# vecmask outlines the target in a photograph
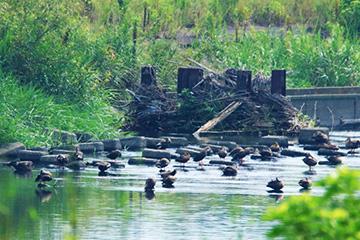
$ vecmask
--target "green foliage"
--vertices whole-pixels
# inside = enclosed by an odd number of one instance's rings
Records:
[[[320,182],[316,185],[324,187],[325,191],[323,196],[317,197],[306,194],[299,196],[292,196],[278,206],[270,207],[262,218],[268,221],[277,220],[279,221],[268,234],[269,237],[283,237],[286,239],[360,239],[360,214],[358,210],[360,199],[357,193],[360,189],[360,184],[359,180],[360,174],[359,170],[350,170],[346,167],[337,167],[337,170],[331,174],[325,179]]]

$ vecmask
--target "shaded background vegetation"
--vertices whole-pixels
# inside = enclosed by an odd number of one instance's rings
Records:
[[[156,67],[160,84],[168,86],[175,91],[178,65],[168,61],[183,62],[189,57],[215,70],[221,71],[231,67],[255,71],[264,70],[268,75],[272,69],[284,68],[295,73],[288,80],[288,87],[333,86],[359,85],[359,54],[358,33],[360,22],[357,18],[360,8],[358,1],[320,0],[278,0],[254,1],[236,0],[225,1],[213,0],[134,1],[122,0],[84,0],[24,1],[6,0],[0,3],[0,69],[2,84],[0,91],[0,109],[3,114],[0,118],[0,142],[21,141],[29,146],[44,142],[45,137],[41,130],[45,127],[78,132],[92,131],[98,138],[120,135],[117,130],[126,117],[122,113],[122,101],[131,98],[124,90],[139,82],[139,70],[141,66],[150,64]],[[194,39],[191,46],[178,41],[178,35],[191,35]],[[254,31],[253,24],[269,27],[262,31]]]

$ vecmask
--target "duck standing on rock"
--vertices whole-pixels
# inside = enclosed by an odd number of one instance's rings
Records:
[[[59,154],[57,157],[56,162],[59,166],[60,167],[64,168],[66,165],[67,164],[69,163],[69,159],[67,155],[63,154]]]
[[[120,150],[116,149],[112,151],[108,154],[107,155],[106,157],[110,159],[111,160],[117,161],[116,160],[117,158],[122,156],[122,154]]]
[[[39,188],[48,186],[45,182],[48,182],[52,180],[52,175],[49,171],[41,170],[39,174],[37,176],[34,182],[41,182],[38,185]]]
[[[83,161],[84,154],[82,153],[84,152],[79,151],[79,149],[80,148],[76,147],[75,152],[73,155],[71,160],[74,161]]]
[[[169,148],[172,142],[170,138],[168,137],[164,139],[162,139],[156,144],[156,148],[158,149],[162,149],[164,150],[168,148],[168,146]]]
[[[175,161],[179,162],[182,167],[185,167],[185,163],[187,163],[190,159],[190,154],[188,152],[184,152],[184,153],[180,155],[180,156],[175,159]]]
[[[271,158],[273,154],[272,153],[271,149],[269,148],[265,148],[261,150],[260,153],[262,159],[267,159]]]
[[[306,178],[299,181],[298,184],[305,189],[309,189],[312,185],[312,181],[307,177]]]
[[[165,171],[165,167],[169,165],[170,162],[169,159],[165,158],[161,158],[163,159],[158,160],[156,164],[154,165],[159,168],[160,168],[160,171]]]
[[[210,150],[211,152],[211,148],[208,146],[204,148],[198,153],[193,156],[193,160],[196,162],[199,162],[199,166],[203,167],[202,166],[204,165],[202,161],[207,155]]]
[[[240,164],[241,166],[244,162],[243,158],[250,154],[250,153],[254,151],[253,148],[247,148],[243,149],[240,147],[242,149],[237,149],[239,150],[234,153],[233,152],[233,156],[232,161],[239,161],[240,159]]]
[[[313,140],[319,145],[321,146],[323,143],[327,143],[328,141],[329,140],[327,135],[319,131],[316,131],[311,138]]]
[[[273,153],[280,154],[281,150],[280,146],[278,142],[273,142],[275,143],[271,145],[270,148]]]
[[[342,161],[341,156],[337,155],[333,155],[325,157],[328,159],[330,165],[337,165],[342,163]]]
[[[223,147],[217,152],[219,153],[217,153],[220,158],[220,160],[221,160],[225,161],[225,159],[228,153],[225,147]]]
[[[284,186],[284,182],[277,177],[275,178],[277,179],[269,181],[267,185],[267,187],[269,187],[273,189],[275,191],[280,191]]]
[[[318,161],[318,160],[309,153],[307,153],[305,157],[304,159],[303,157],[303,162],[307,165],[309,166],[309,171],[311,171],[313,166],[317,165]]]
[[[353,140],[349,137],[348,137],[345,143],[345,147],[351,149],[348,153],[355,153],[355,149],[357,149],[360,145],[360,141],[358,140]]]
[[[11,162],[7,164],[9,166],[15,169],[15,171],[19,172],[20,173],[30,172],[31,171],[33,166],[33,162],[31,161],[11,161]]]
[[[108,162],[104,161],[100,161],[95,164],[99,167],[98,168],[102,173],[109,169],[111,166],[112,165]]]

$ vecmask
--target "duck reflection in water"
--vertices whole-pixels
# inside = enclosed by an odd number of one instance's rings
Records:
[[[50,200],[52,196],[52,191],[39,189],[40,190],[35,190],[36,195],[38,196],[41,202],[46,202]]]
[[[144,187],[145,195],[146,199],[151,200],[155,199],[155,194],[154,190],[155,192],[156,179],[152,178],[148,178],[145,183],[145,189]]]
[[[271,198],[274,198],[276,203],[277,203],[281,200],[283,199],[284,195],[282,191],[279,192],[281,193],[275,194],[269,194],[270,199]],[[267,192],[272,192],[270,191],[269,191]]]

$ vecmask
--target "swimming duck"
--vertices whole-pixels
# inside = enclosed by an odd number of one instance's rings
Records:
[[[332,156],[328,156],[326,157],[331,165],[337,165],[342,163],[342,161],[341,156],[337,155],[330,155]]]
[[[278,191],[284,187],[284,182],[277,177],[275,178],[277,179],[269,181],[267,185],[267,187],[269,187],[273,189],[274,191]]]
[[[208,146],[204,148],[198,153],[193,156],[193,160],[196,162],[199,162],[199,165],[202,166],[203,166],[203,164],[202,160],[207,156],[209,151],[211,151],[211,148]]]
[[[311,138],[312,139],[318,144],[320,145],[324,143],[327,143],[328,141],[329,140],[327,135],[319,131],[316,131]]]
[[[175,170],[169,170],[161,173],[160,176],[163,178],[165,178],[170,175],[175,176],[177,172],[176,168]]]
[[[116,158],[121,157],[122,155],[121,151],[117,149],[116,149],[112,151],[108,154],[107,155],[106,157],[110,159],[111,160],[115,160],[116,162]]]
[[[179,162],[181,166],[182,165],[184,167],[185,167],[185,163],[189,161],[190,159],[190,154],[188,152],[184,152],[184,153],[175,159],[175,161]]]
[[[350,149],[352,150],[347,153],[353,153],[355,152],[355,148],[356,150],[360,145],[360,141],[358,140],[352,140],[350,139],[352,138],[348,137],[345,144],[345,147]]]
[[[111,167],[111,164],[108,162],[104,161],[100,161],[95,164],[97,165],[99,170],[102,172],[104,172]]]
[[[312,182],[307,176],[306,178],[299,181],[298,184],[305,189],[307,189],[311,187],[312,186]]]
[[[223,176],[236,176],[238,172],[237,167],[234,165],[230,166],[228,166],[223,169],[222,168],[223,174]]]
[[[170,138],[166,137],[168,138],[162,139],[156,144],[156,148],[159,149],[165,149],[169,147],[172,142]]]
[[[67,155],[63,154],[59,154],[57,157],[56,162],[60,167],[65,167],[66,164],[69,163],[69,159]]]
[[[219,153],[217,153],[220,158],[220,159],[225,160],[225,158],[227,155],[228,154],[226,149],[227,148],[223,147],[217,152]]]
[[[156,183],[156,179],[154,178],[148,178],[145,183],[145,191],[154,191],[154,190]]]
[[[317,164],[318,162],[316,158],[315,158],[309,153],[307,153],[305,157],[304,159],[303,157],[303,161],[306,165],[310,166],[309,167],[310,172],[312,170],[312,166],[318,165]]]
[[[170,162],[169,159],[165,158],[161,158],[163,159],[158,160],[156,164],[154,165],[157,167],[161,169],[161,171],[164,171],[166,166],[168,166]]]
[[[33,162],[31,161],[13,161],[7,164],[7,165],[14,168],[16,171],[21,172],[27,172],[31,171],[33,166]]]
[[[34,182],[39,182],[45,186],[47,186],[45,182],[49,181],[48,182],[52,180],[52,175],[49,171],[41,170],[39,174],[37,176]]]
[[[271,145],[270,148],[273,153],[280,153],[281,151],[281,150],[280,146],[278,142],[273,142],[275,143]]]

